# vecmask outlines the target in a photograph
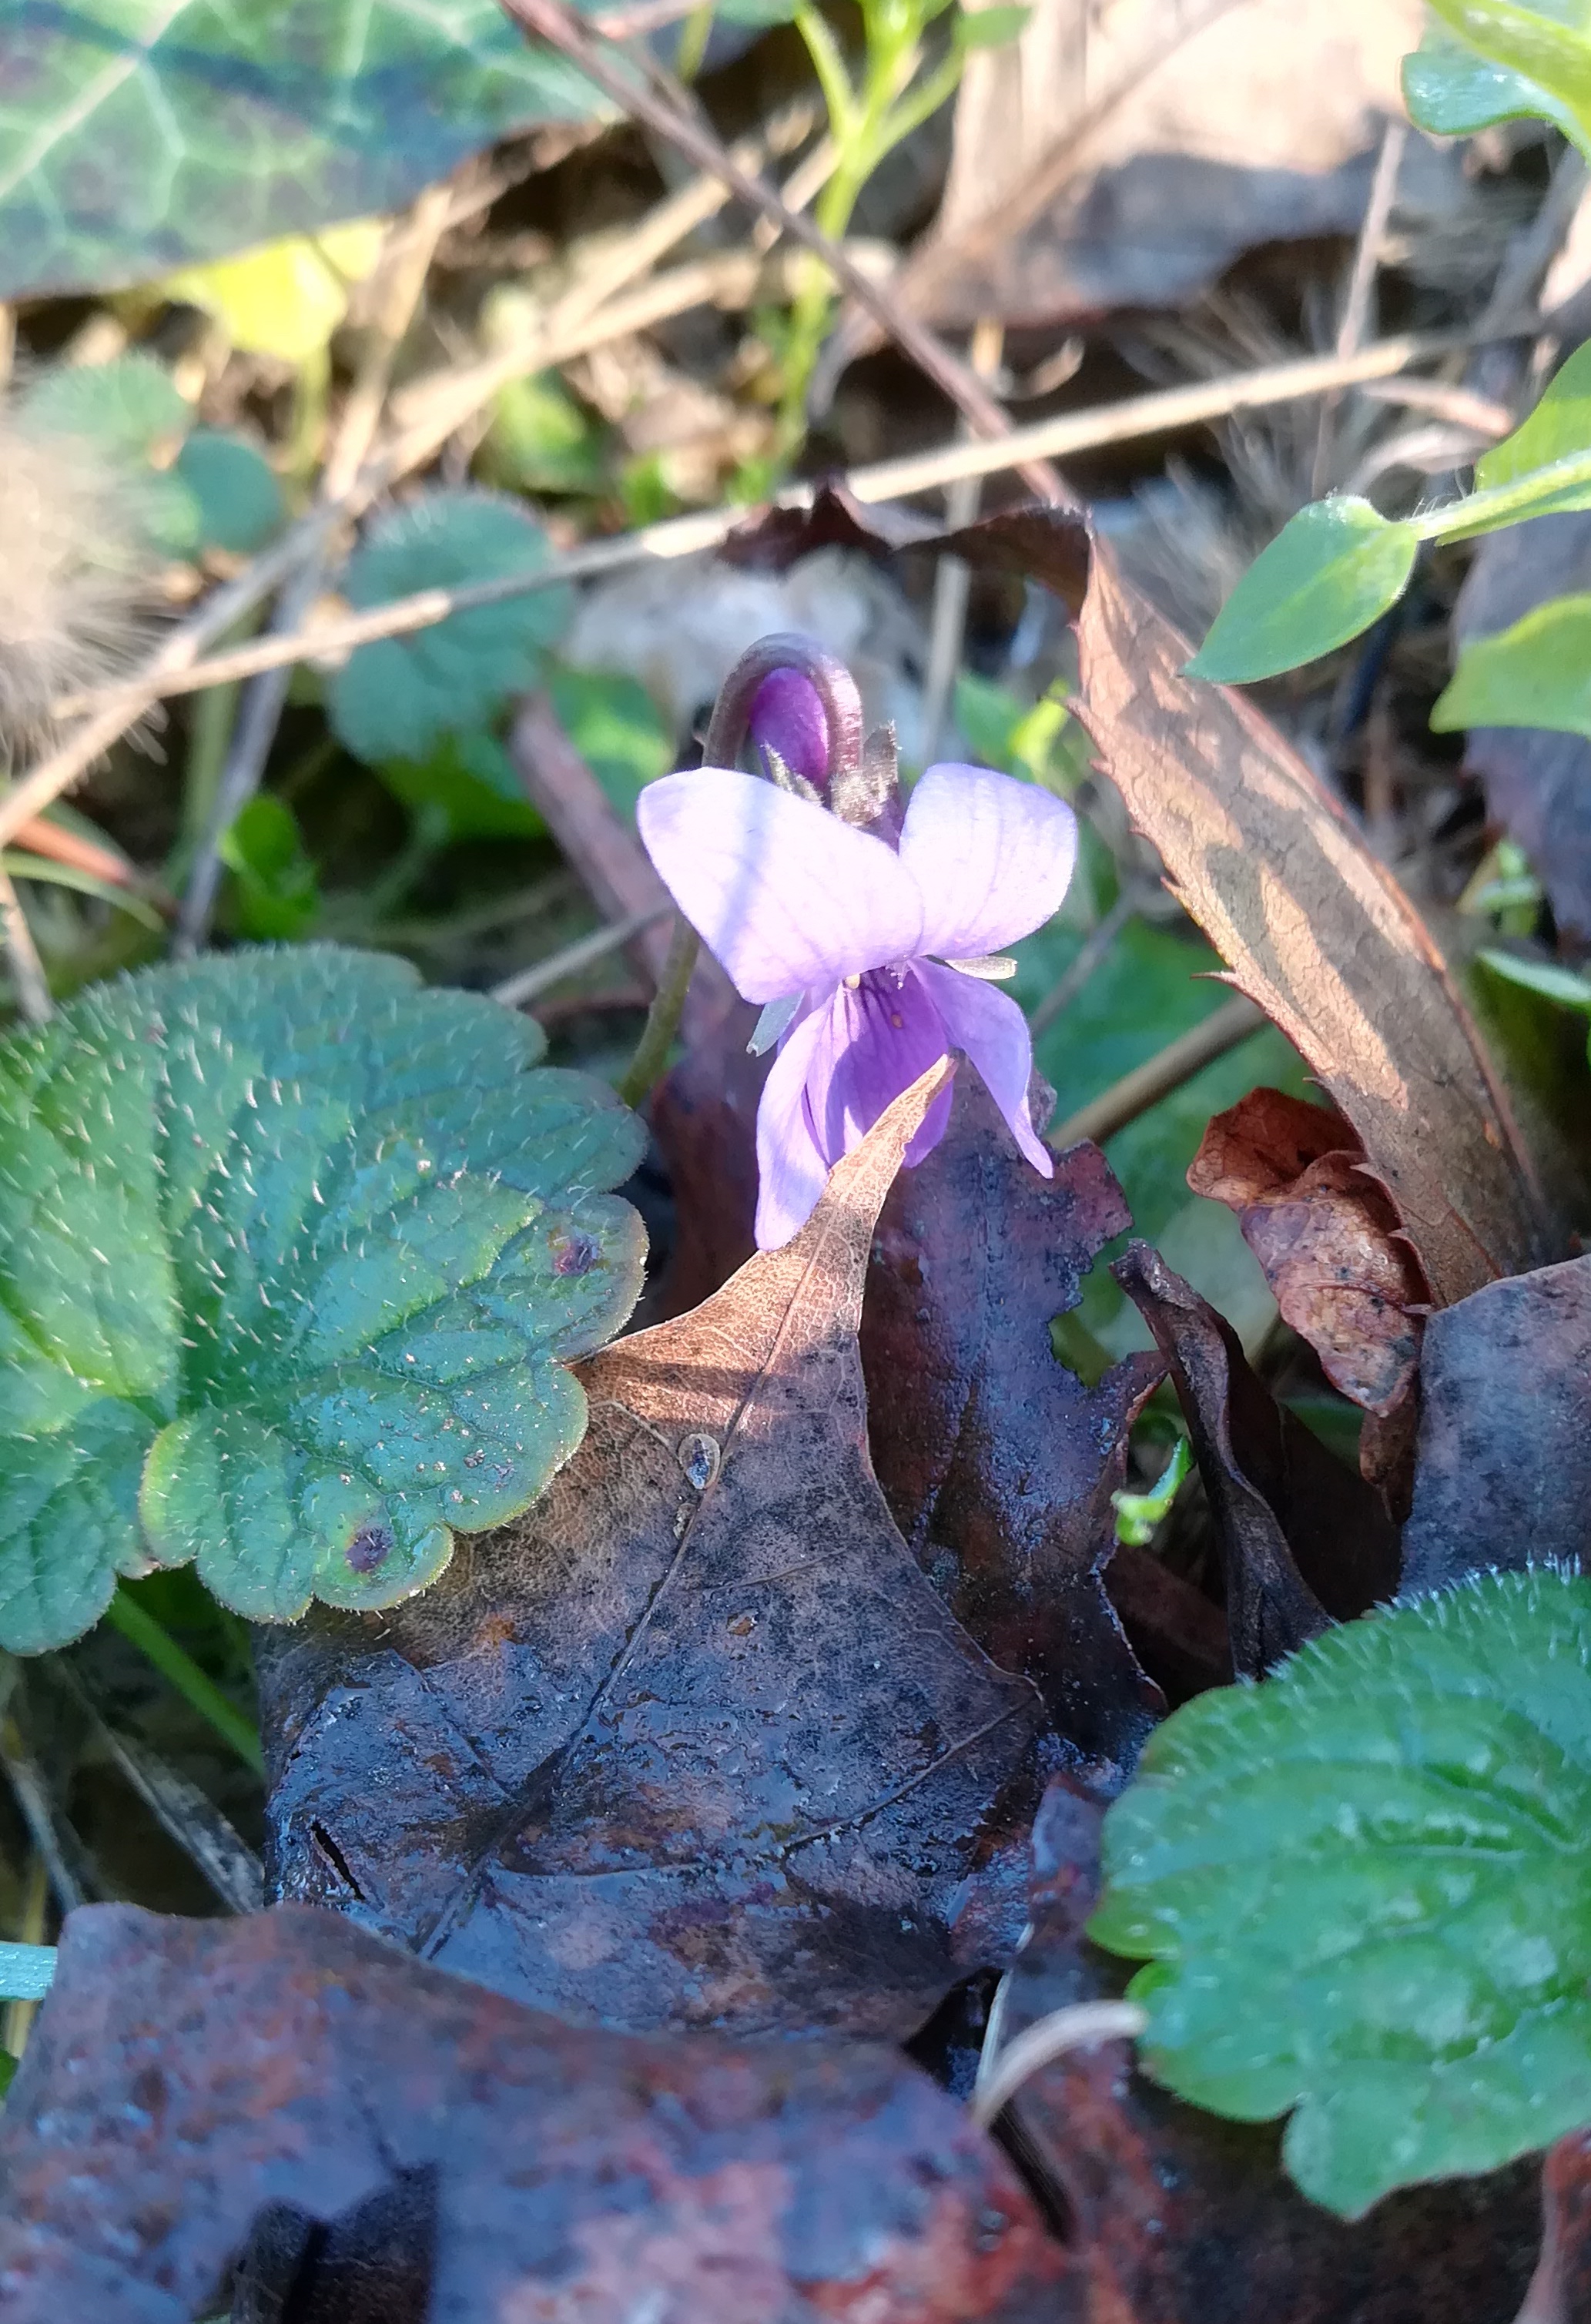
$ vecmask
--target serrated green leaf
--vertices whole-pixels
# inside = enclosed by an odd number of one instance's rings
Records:
[[[1402,60],[1401,81],[1405,105],[1415,125],[1434,135],[1462,136],[1497,124],[1528,117],[1544,117],[1571,137],[1575,132],[1572,114],[1535,83],[1480,56],[1438,24],[1429,27],[1418,49]]]
[[[262,453],[244,438],[201,428],[188,437],[174,464],[175,475],[192,495],[198,511],[199,545],[239,554],[251,554],[275,536],[285,521],[286,511],[281,483]]]
[[[1552,121],[1591,155],[1591,10],[1583,0],[1429,0],[1432,15],[1494,76],[1490,83],[1472,69],[1466,73],[1439,43],[1425,42],[1415,55],[1427,62],[1404,82],[1417,125],[1445,134],[1463,133],[1495,121],[1537,113]],[[1498,109],[1476,113],[1489,100]]]
[[[533,681],[541,650],[556,640],[569,617],[569,592],[560,585],[447,618],[427,630],[358,648],[330,682],[328,708],[335,730],[352,753],[373,763],[424,761],[441,738],[486,725],[512,694]],[[422,493],[372,527],[347,568],[343,587],[351,604],[363,610],[426,589],[456,587],[535,570],[547,560],[546,537],[518,502],[483,490],[442,488]]]
[[[1498,634],[1473,640],[1462,649],[1454,675],[1430,713],[1430,724],[1436,732],[1465,731],[1479,726],[1525,726],[1591,735],[1591,594],[1550,599]]]
[[[1413,524],[1389,521],[1364,499],[1339,495],[1310,505],[1298,513],[1240,578],[1189,669],[1189,674],[1224,683],[1243,683],[1273,676],[1331,650],[1362,632],[1396,603],[1408,581],[1419,548],[1419,535]]]
[[[1263,1684],[1213,1691],[1182,1708],[1150,1739],[1136,1781],[1105,1821],[1105,1894],[1089,1933],[1110,1950],[1153,1961],[1128,1988],[1150,2014],[1143,2054],[1151,2071],[1183,2098],[1238,2120],[1264,2120],[1293,2108],[1283,2147],[1289,2171],[1312,2199],[1353,2218],[1394,2188],[1440,2176],[1490,2171],[1591,2119],[1591,1581],[1545,1571],[1494,1576],[1336,1629],[1304,1648]]]
[[[240,12],[204,0],[79,0],[79,5],[30,5],[0,95],[0,298],[133,283],[268,240],[396,208],[471,152],[536,121],[587,117],[603,106],[564,60],[529,42],[493,0],[282,0]]]
[[[385,1604],[423,1584],[447,1559],[453,1532],[492,1525],[527,1505],[583,1434],[584,1398],[563,1361],[608,1337],[634,1303],[644,1241],[634,1212],[607,1192],[632,1170],[644,1140],[639,1125],[600,1083],[537,1065],[544,1043],[534,1025],[472,994],[421,989],[406,964],[381,956],[307,945],[150,970],[85,994],[42,1029],[0,1046],[0,1646],[33,1652],[75,1637],[104,1609],[118,1573],[190,1562],[222,1602],[260,1619],[292,1619],[313,1597],[350,1607]]]

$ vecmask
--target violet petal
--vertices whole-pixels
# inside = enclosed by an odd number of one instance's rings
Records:
[[[760,1004],[800,991],[825,991],[854,974],[919,951],[923,909],[915,881],[886,844],[847,825],[823,808],[735,770],[707,768],[663,778],[643,789],[637,810],[641,835],[652,860],[677,902],[745,997]]]
[[[818,688],[801,670],[790,667],[773,669],[756,690],[748,715],[748,733],[754,746],[771,748],[790,770],[821,789],[827,786],[829,765],[829,739],[827,715]]]
[[[984,769],[942,763],[928,768],[911,795],[901,843],[901,859],[917,879],[924,899],[924,928],[920,949],[935,954],[968,957],[994,953],[1043,924],[1060,905],[1075,868],[1078,843],[1076,816],[1067,804],[1036,787]]]
[[[1053,1176],[1053,1158],[1033,1130],[1027,1093],[1032,1064],[1031,1041],[1026,1019],[1015,1001],[994,987],[932,963],[921,962],[914,972],[924,982],[942,1020],[949,1046],[962,1049],[988,1088],[1026,1159],[1046,1178]]]
[[[759,1184],[754,1233],[759,1249],[781,1248],[806,1223],[824,1188],[828,1167],[813,1139],[806,1086],[816,1047],[827,1040],[830,1002],[825,1001],[799,1020],[785,1040],[770,1070],[759,1104],[756,1132]]]
[[[887,971],[864,977],[858,985],[841,987],[829,1007],[828,1040],[815,1048],[808,1082],[808,1093],[817,1145],[830,1165],[857,1146],[891,1103],[948,1051],[948,1043],[933,999],[913,966],[899,984]],[[930,1148],[920,1130],[908,1157],[915,1162]]]

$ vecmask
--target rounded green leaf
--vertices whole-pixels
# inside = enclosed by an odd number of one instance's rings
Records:
[[[451,616],[421,632],[358,648],[330,682],[328,705],[333,725],[350,752],[371,763],[424,761],[442,737],[486,725],[512,694],[532,683],[541,650],[560,635],[570,607],[568,588],[555,586]],[[545,536],[520,503],[486,491],[443,488],[425,493],[373,525],[347,567],[343,591],[362,610],[429,589],[457,587],[537,570],[548,557]]]
[[[1429,724],[1436,732],[1454,732],[1485,726],[1523,726],[1591,735],[1591,594],[1549,599],[1503,632],[1471,641],[1462,650],[1454,676],[1432,709]]]
[[[1243,683],[1271,677],[1331,650],[1360,633],[1396,603],[1409,579],[1419,547],[1419,534],[1412,524],[1390,522],[1365,500],[1341,495],[1311,504],[1297,514],[1242,576],[1188,668],[1190,674],[1223,683]]]
[[[286,508],[279,479],[259,450],[244,438],[200,428],[184,444],[175,464],[175,475],[192,494],[199,511],[199,539],[204,547],[249,555],[276,535],[285,520]]]
[[[523,783],[503,744],[490,732],[442,735],[423,761],[387,760],[376,769],[384,786],[404,805],[418,813],[429,810],[444,817],[447,835],[453,840],[499,837],[531,838],[546,835],[546,823],[527,798]]]
[[[291,1619],[314,1598],[351,1607],[386,1604],[427,1582],[448,1559],[454,1531],[495,1524],[523,1508],[581,1439],[586,1407],[565,1362],[616,1330],[638,1292],[644,1239],[634,1211],[608,1190],[630,1174],[644,1143],[640,1125],[599,1082],[538,1065],[544,1043],[534,1025],[473,994],[422,989],[405,964],[328,946],[298,946],[153,969],[88,992],[42,1029],[0,1046],[0,1645],[27,1652],[64,1643],[97,1618],[119,1573],[191,1561],[222,1600],[257,1619]]]
[[[1571,137],[1576,134],[1573,114],[1536,83],[1477,54],[1438,24],[1429,27],[1418,49],[1402,60],[1401,81],[1405,105],[1415,125],[1434,135],[1464,136],[1494,124],[1521,118],[1544,117]]]
[[[1484,85],[1475,75],[1464,76],[1438,46],[1436,69],[1414,75],[1414,91],[1435,113],[1415,112],[1418,125],[1447,134],[1479,127],[1488,122],[1536,113],[1552,121],[1587,153],[1591,153],[1591,16],[1582,0],[1430,0],[1431,13],[1453,37],[1497,76],[1494,94],[1501,108],[1475,118],[1475,107],[1483,98]],[[1429,43],[1419,52],[1429,57]]]
[[[1263,1683],[1207,1692],[1175,1713],[1149,1742],[1136,1782],[1106,1818],[1105,1895],[1089,1933],[1108,1949],[1152,1961],[1128,1989],[1149,2010],[1144,2063],[1179,2096],[1235,2119],[1263,2120],[1294,2108],[1283,2147],[1289,2170],[1313,2200],[1353,2218],[1394,2188],[1440,2176],[1490,2171],[1591,2119],[1591,1580],[1543,1571],[1492,1576],[1335,1630],[1309,1645]]]
[[[167,439],[180,439],[189,429],[193,412],[167,370],[154,356],[135,349],[102,364],[56,364],[38,374],[21,402],[24,419],[49,432],[88,438],[105,450],[134,461],[144,461]]]

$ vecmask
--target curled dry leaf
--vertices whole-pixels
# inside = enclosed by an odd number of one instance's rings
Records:
[[[0,2123],[0,2280],[7,2324],[179,2324],[214,2312],[257,2221],[298,2260],[273,2310],[310,2324],[415,2318],[538,2319],[541,2324],[631,2324],[643,2314],[690,2316],[694,2324],[1031,2324],[1078,2311],[1064,2298],[1069,2269],[1004,2157],[957,2106],[896,2053],[875,2045],[821,2042],[739,2046],[712,2036],[643,2039],[569,2025],[404,1958],[333,1915],[295,1905],[225,1923],[171,1919],[125,1906],[97,1906],[68,1922],[58,1973]],[[330,2236],[291,2236],[294,2220],[330,2225]]]
[[[1281,2171],[1278,2127],[1226,2121],[1183,2104],[1135,2071],[1125,2043],[1075,2049],[1040,2068],[1010,2109],[1020,2153],[1068,2224],[1068,2248],[1087,2278],[1091,2319],[1133,2324],[1249,2324],[1263,2317],[1296,2324],[1428,2324],[1430,2318],[1463,2315],[1466,2324],[1511,2324],[1530,2275],[1538,2235],[1534,2168],[1527,2162],[1484,2179],[1433,2184],[1390,2197],[1352,2226],[1308,2201]],[[1035,1828],[1031,1936],[1004,1987],[997,2021],[1003,2043],[1056,2010],[1121,1993],[1127,1965],[1101,1955],[1081,1933],[1097,1896],[1100,1806],[1058,1777],[1046,1794]]]
[[[1367,1410],[1385,1415],[1408,1393],[1420,1356],[1418,1308],[1429,1297],[1389,1200],[1364,1168],[1362,1145],[1341,1115],[1275,1090],[1261,1088],[1211,1120],[1187,1177],[1191,1190],[1231,1208],[1266,1276],[1283,1319],[1317,1351],[1327,1377],[1344,1396]]]
[[[439,1964],[575,2019],[643,2028],[661,2024],[909,2032],[964,1971],[1008,1958],[1022,1918],[1004,1868],[1024,1848],[1045,1714],[1029,1680],[993,1666],[941,1602],[896,1530],[868,1462],[857,1324],[874,1222],[908,1139],[948,1068],[928,1073],[837,1169],[814,1218],[789,1246],[757,1256],[690,1314],[616,1342],[578,1368],[592,1416],[583,1446],[524,1520],[476,1538],[439,1587],[373,1621],[329,1619],[259,1644],[275,1880],[282,1894],[333,1904]]]
[[[1358,1133],[1369,1167],[1387,1189],[1438,1303],[1450,1304],[1498,1275],[1519,1272],[1553,1254],[1540,1195],[1499,1082],[1441,958],[1409,899],[1301,760],[1244,696],[1183,676],[1189,643],[1122,578],[1106,547],[1097,541],[1078,632],[1086,719],[1106,771],[1164,862],[1170,885],[1228,964],[1229,981],[1256,1001],[1295,1045]]]
[[[1559,2140],[1549,2151],[1542,2168],[1543,2233],[1538,2265],[1514,2324],[1582,2324],[1591,2314],[1591,2130],[1581,2130]]]
[[[1123,1484],[1131,1423],[1166,1369],[1154,1355],[1133,1354],[1089,1388],[1055,1357],[1050,1322],[1078,1304],[1081,1280],[1106,1242],[1132,1223],[1124,1196],[1098,1148],[1084,1143],[1058,1157],[1050,1183],[1024,1164],[985,1090],[968,1074],[957,1088],[950,1129],[932,1155],[895,1180],[879,1221],[865,1302],[861,1341],[874,1465],[897,1522],[921,1565],[936,1578],[960,1621],[1003,1667],[1025,1671],[1043,1695],[1059,1735],[1105,1768],[1126,1769],[1164,1702],[1138,1665],[1101,1579],[1115,1546],[1112,1491]]]
[[[1224,1565],[1233,1665],[1239,1675],[1255,1676],[1336,1619],[1354,1617],[1397,1587],[1397,1536],[1370,1489],[1353,1477],[1294,1416],[1279,1406],[1248,1364],[1232,1327],[1146,1245],[1138,1241],[1112,1270],[1138,1306],[1168,1363],[1188,1424],[1215,1522]]]
[[[1403,1538],[1405,1588],[1438,1589],[1487,1568],[1512,1570],[1557,1558],[1577,1563],[1586,1556],[1591,1479],[1591,1257],[1584,1257],[1490,1286],[1429,1321],[1421,1363],[1421,1403],[1412,1508]]]

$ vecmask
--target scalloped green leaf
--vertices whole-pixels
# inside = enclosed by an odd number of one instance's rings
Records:
[[[541,651],[561,634],[571,603],[568,587],[557,585],[451,616],[428,629],[358,648],[330,681],[328,710],[338,734],[353,754],[372,763],[424,761],[443,736],[486,726],[512,695],[534,681]],[[458,587],[539,569],[548,557],[546,536],[517,500],[474,488],[440,488],[424,493],[372,525],[349,563],[342,585],[348,600],[362,611],[426,589]]]
[[[1591,7],[1583,0],[1429,0],[1431,13],[1438,20],[1403,66],[1403,93],[1413,122],[1433,134],[1465,134],[1502,121],[1543,116],[1591,155]]]
[[[584,1396],[565,1362],[612,1335],[638,1292],[645,1240],[634,1210],[609,1191],[631,1173],[644,1144],[641,1125],[598,1081],[538,1065],[545,1044],[535,1025],[473,994],[423,989],[405,963],[309,945],[152,969],[89,991],[42,1028],[0,1046],[0,1646],[28,1653],[65,1643],[97,1618],[119,1574],[189,1563],[225,1604],[258,1620],[293,1619],[314,1599],[352,1608],[385,1605],[424,1585],[448,1562],[454,1533],[495,1525],[527,1506],[584,1434]]]
[[[200,547],[203,527],[199,498],[174,466],[157,467],[152,463],[180,442],[190,428],[194,413],[163,364],[143,350],[132,350],[101,365],[55,364],[41,372],[27,389],[20,405],[24,420],[36,429],[88,442],[128,477],[127,501],[151,549],[177,558],[190,556]]]
[[[1102,1946],[1152,1963],[1128,1987],[1149,2013],[1144,2064],[1180,2097],[1236,2120],[1263,2120],[1292,2110],[1283,2145],[1290,2175],[1316,2201],[1354,2218],[1393,2189],[1437,2177],[1487,2172],[1591,2120],[1591,1580],[1541,1570],[1491,1576],[1334,1630],[1309,1645],[1263,1683],[1215,1691],[1183,1707],[1150,1739],[1136,1780],[1105,1821],[1105,1893],[1089,1932]]]
[[[1365,499],[1336,496],[1309,505],[1293,517],[1238,581],[1188,669],[1190,675],[1230,685],[1269,678],[1330,651],[1362,632],[1394,604],[1410,579],[1420,540],[1413,524],[1385,520]]]
[[[1591,735],[1591,595],[1581,594],[1549,600],[1499,633],[1472,640],[1462,649],[1454,675],[1430,713],[1430,724],[1436,732],[1465,731],[1481,726],[1523,726]]]
[[[494,0],[279,0],[241,10],[205,0],[29,0],[9,37],[7,70],[0,83],[0,299],[126,284],[287,235],[398,208],[473,152],[536,122],[588,117],[606,108],[565,61],[527,40]]]
[[[250,555],[280,532],[287,513],[281,482],[260,450],[244,437],[200,428],[189,436],[174,464],[174,475],[191,494],[197,506],[199,534],[204,547]]]

